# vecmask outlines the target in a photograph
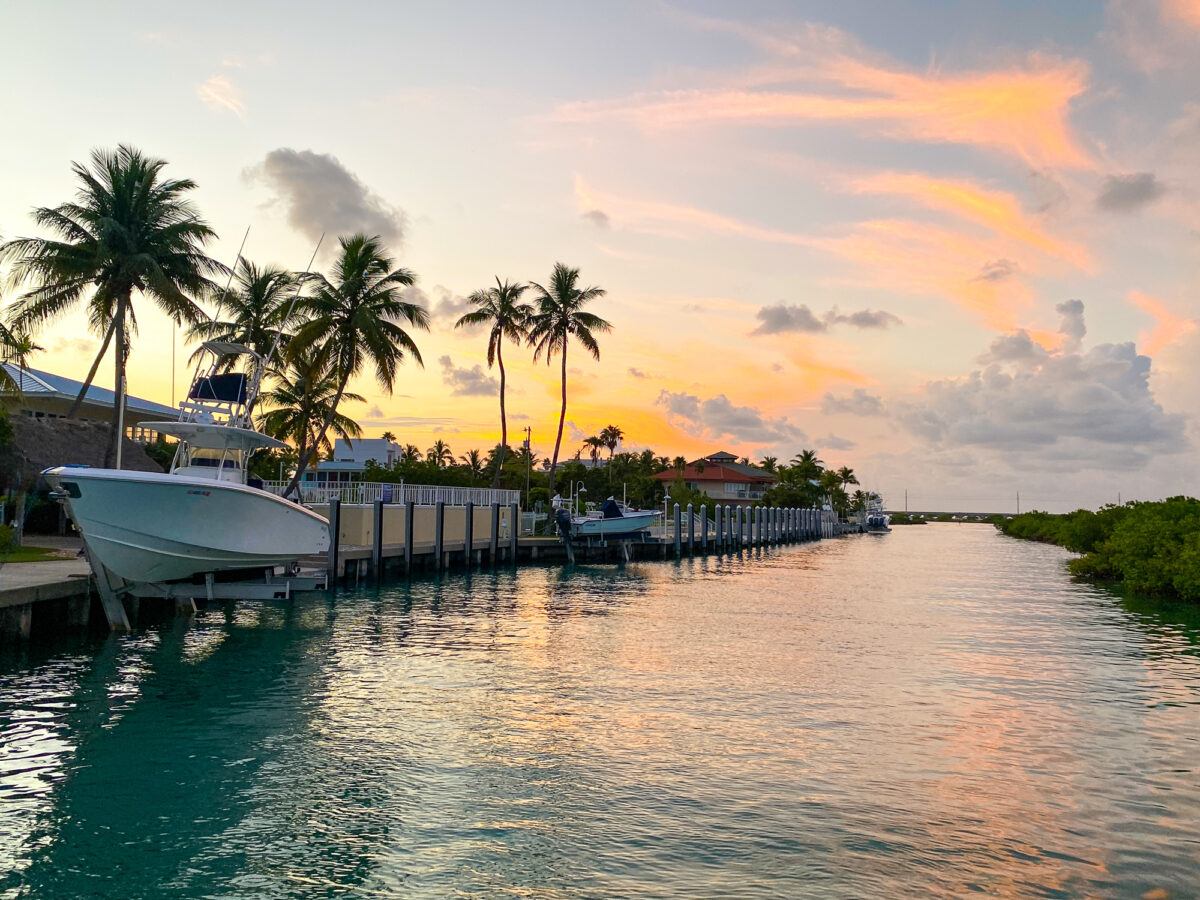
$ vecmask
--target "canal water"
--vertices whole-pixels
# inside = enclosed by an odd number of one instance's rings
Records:
[[[126,637],[5,652],[0,658],[0,897],[564,896],[769,896],[872,897],[970,893],[1046,896],[1200,896],[1200,615],[1190,610],[1132,603],[1066,576],[1062,550],[1005,538],[986,525],[931,525],[722,559],[458,576],[289,603],[243,603]]]

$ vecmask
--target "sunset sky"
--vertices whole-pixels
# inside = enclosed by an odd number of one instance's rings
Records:
[[[7,4],[3,16],[0,238],[33,234],[28,210],[72,197],[71,161],[124,141],[169,161],[168,174],[198,181],[194,199],[221,236],[211,253],[230,264],[249,225],[248,258],[301,269],[318,235],[364,229],[384,236],[400,263],[414,270],[435,324],[418,338],[425,366],[407,365],[389,397],[368,377],[355,387],[368,401],[346,407],[372,437],[387,429],[423,448],[440,436],[458,453],[498,440],[494,374],[486,370],[483,335],[452,330],[466,294],[501,278],[544,281],[559,260],[609,292],[594,310],[614,323],[598,363],[573,351],[565,456],[609,422],[624,427],[628,448],[692,457],[720,449],[786,458],[814,446],[827,463],[852,466],[895,507],[969,509],[1047,508],[1196,492],[1200,359],[1200,0],[1126,2],[844,3],[592,3],[252,4]],[[548,453],[556,426],[559,374],[511,348],[511,429],[532,426],[535,445]],[[170,402],[172,323],[143,305],[130,366],[131,393]],[[82,379],[99,344],[79,314],[62,319],[41,334],[31,365]],[[5,304],[20,292],[5,282]]]

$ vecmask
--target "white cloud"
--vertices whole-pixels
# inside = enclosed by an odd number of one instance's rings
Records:
[[[451,389],[451,394],[463,396],[491,396],[497,394],[499,389],[498,381],[485,373],[481,365],[477,364],[469,368],[455,366],[450,356],[444,355],[439,358],[439,363],[442,369],[443,382]]]
[[[198,98],[211,109],[229,111],[241,118],[245,117],[246,108],[239,88],[226,75],[218,74],[211,77],[196,88]]]
[[[358,232],[379,236],[393,248],[404,239],[405,215],[374,193],[333,155],[283,147],[269,152],[262,163],[247,172],[250,177],[263,181],[273,192],[276,200],[285,206],[289,225],[314,241],[323,233],[333,237]]]
[[[705,399],[692,394],[662,390],[655,402],[666,409],[668,418],[680,427],[699,432],[709,439],[717,440],[724,438],[760,445],[782,445],[788,446],[805,441],[804,431],[784,417],[776,418],[767,417],[755,407],[734,405],[724,393]]]
[[[884,406],[881,398],[860,388],[845,396],[839,397],[831,393],[826,393],[822,400],[822,412],[828,415],[844,414],[859,416],[874,416],[881,415],[884,411]]]
[[[1151,358],[1138,353],[1133,343],[1102,344],[1083,352],[1078,341],[1085,331],[1082,302],[1072,301],[1059,308],[1064,315],[1065,346],[1055,351],[1045,351],[1022,332],[998,338],[981,358],[984,367],[967,375],[928,383],[916,400],[893,404],[897,421],[923,443],[937,449],[974,448],[985,456],[981,463],[984,467],[1055,469],[1137,470],[1157,455],[1182,452],[1188,448],[1183,417],[1165,412],[1150,387]]]
[[[831,326],[846,324],[859,329],[885,329],[893,325],[902,324],[900,318],[889,312],[881,310],[862,309],[848,314],[841,313],[836,307],[818,316],[806,304],[790,305],[782,304],[761,306],[755,316],[761,322],[752,334],[773,334],[791,332],[818,333],[828,331]]]

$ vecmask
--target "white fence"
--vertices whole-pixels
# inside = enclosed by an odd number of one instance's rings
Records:
[[[300,489],[302,503],[325,503],[335,497],[344,503],[372,503],[380,499],[387,503],[401,504],[411,502],[421,506],[431,506],[441,502],[449,506],[464,506],[469,502],[479,506],[488,506],[495,503],[505,506],[520,502],[520,492],[515,490],[366,482],[349,482],[337,484],[301,484]],[[290,482],[283,481],[264,482],[265,489],[281,495]]]

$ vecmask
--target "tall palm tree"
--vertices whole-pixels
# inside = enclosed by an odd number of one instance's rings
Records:
[[[584,288],[578,286],[579,270],[556,262],[548,288],[532,282],[536,294],[537,308],[530,321],[528,341],[534,348],[534,362],[544,356],[548,366],[555,353],[561,357],[561,409],[555,445],[548,472],[548,485],[550,492],[554,491],[555,472],[560,451],[567,406],[567,357],[571,336],[575,338],[595,359],[599,360],[600,350],[594,332],[607,332],[611,330],[610,323],[583,308],[590,302],[607,294],[602,288],[591,286]]]
[[[529,286],[525,284],[502,282],[496,277],[496,287],[474,291],[467,299],[475,308],[461,316],[455,324],[456,328],[488,324],[487,362],[490,369],[495,362],[499,369],[499,396],[501,423],[500,453],[493,477],[493,488],[498,487],[507,444],[506,391],[506,375],[502,351],[506,338],[518,345],[527,338],[529,321],[534,307],[520,299]]]
[[[470,477],[471,485],[475,486],[483,472],[484,466],[483,457],[481,453],[478,449],[471,449],[467,453],[460,456],[460,461],[467,470]]]
[[[437,468],[443,468],[453,461],[453,453],[447,444],[443,440],[439,439],[429,449],[426,455],[426,459]]]
[[[295,313],[291,308],[298,288],[302,282],[302,276],[273,266],[261,267],[243,258],[237,263],[235,277],[229,289],[214,292],[215,310],[213,318],[198,322],[188,331],[188,338],[195,341],[213,340],[239,343],[252,349],[265,359],[279,341],[281,351],[285,350],[290,328],[294,325]],[[192,355],[193,360],[203,351],[199,348]]]
[[[837,476],[844,489],[851,484],[857,485],[860,483],[853,469],[849,467],[843,466],[836,471]]]
[[[418,348],[403,323],[427,331],[429,324],[429,314],[421,305],[404,300],[404,289],[415,284],[416,276],[407,269],[396,267],[394,260],[387,255],[380,238],[357,234],[339,239],[340,251],[329,277],[312,276],[313,292],[299,304],[306,321],[298,328],[289,345],[296,354],[316,353],[328,361],[338,386],[331,404],[316,433],[323,435],[328,430],[350,379],[370,365],[380,386],[390,394],[400,365],[410,355],[423,365]],[[302,458],[285,494],[296,489],[307,463]]]
[[[686,458],[682,456],[677,456],[672,460],[673,468],[680,474],[682,474],[687,464]]]
[[[403,461],[407,463],[416,463],[421,461],[422,455],[418,447],[413,444],[409,443],[404,446],[401,455]]]
[[[381,434],[381,439],[382,439],[391,443],[396,443],[396,437],[394,433],[389,430],[385,431]]]
[[[610,462],[625,433],[619,426],[613,425],[609,425],[602,429],[599,436],[601,439],[604,447],[608,449]]]
[[[778,458],[770,455],[766,455],[761,458],[760,464],[762,469],[770,473],[775,473],[778,465]]]
[[[600,436],[591,436],[584,439],[582,443],[588,448],[589,455],[594,465],[597,463],[600,450],[606,446],[604,438]]]
[[[290,356],[285,367],[272,370],[273,387],[261,396],[261,405],[267,410],[259,416],[259,425],[265,433],[278,439],[288,441],[296,447],[298,460],[310,463],[318,459],[321,454],[333,451],[327,435],[317,433],[317,425],[329,415],[337,389],[337,381],[326,360],[313,356],[303,358]],[[328,431],[349,441],[361,436],[361,429],[355,421],[333,409]],[[360,395],[343,392],[340,400],[363,401]]]
[[[80,184],[75,201],[33,211],[34,222],[58,238],[17,238],[0,247],[0,259],[11,260],[13,279],[33,285],[14,305],[13,325],[21,329],[38,327],[68,311],[90,291],[88,311],[92,328],[105,331],[105,340],[70,415],[76,412],[110,341],[115,341],[115,388],[112,453],[121,439],[118,427],[125,398],[125,372],[129,351],[128,330],[136,325],[133,294],[145,296],[175,322],[193,324],[204,316],[192,297],[205,295],[213,289],[211,278],[226,268],[203,253],[205,245],[216,235],[185,196],[196,187],[190,179],[163,179],[164,160],[148,157],[126,144],[114,151],[94,150],[89,166],[74,162],[71,167]]]

